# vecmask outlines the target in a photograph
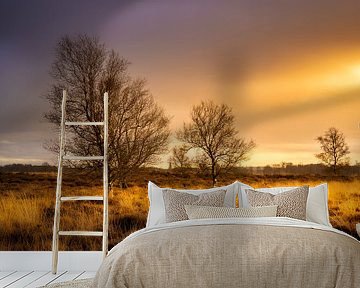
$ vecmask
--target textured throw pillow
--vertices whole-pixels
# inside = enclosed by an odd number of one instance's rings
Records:
[[[277,211],[277,205],[269,206],[242,208],[218,207],[203,206],[185,205],[185,209],[188,217],[190,219],[218,218],[239,218],[262,217],[276,217]]]
[[[313,187],[309,187],[309,192],[307,201],[306,214],[306,220],[312,222],[327,226],[332,227],[329,220],[328,199],[328,185],[325,183]],[[260,188],[254,188],[244,183],[238,182],[239,186],[239,206],[242,207],[249,207],[249,206],[245,190],[250,189],[255,190],[261,192],[270,193],[276,195],[299,187],[282,187]]]
[[[165,207],[165,216],[166,222],[172,222],[186,220],[188,219],[184,205],[217,206],[219,207],[224,205],[224,200],[226,192],[225,190],[221,190],[213,192],[205,193],[198,195],[194,195],[192,194],[179,192],[174,190],[167,189],[163,191],[163,196]]]
[[[270,193],[259,192],[255,190],[247,189],[245,190],[247,195],[248,201],[251,206],[261,206],[278,205],[277,216],[284,217],[288,217],[302,220],[306,220],[306,211],[307,199],[309,191],[309,186],[304,186],[298,188],[275,195]]]
[[[149,209],[147,220],[146,227],[152,227],[166,222],[165,215],[165,206],[163,198],[163,190],[169,189],[185,193],[196,195],[222,190],[226,191],[224,202],[222,206],[229,207],[236,207],[236,197],[240,191],[239,190],[240,186],[237,181],[229,185],[207,189],[190,189],[184,190],[182,189],[162,188],[149,181],[148,186],[148,196],[150,204]]]

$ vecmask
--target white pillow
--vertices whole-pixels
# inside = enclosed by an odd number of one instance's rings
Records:
[[[312,222],[332,227],[329,220],[328,201],[328,187],[327,182],[314,187],[310,187],[307,201],[306,212],[306,220]],[[270,193],[275,195],[283,192],[291,190],[298,187],[281,187],[265,188],[261,188],[255,189],[250,186],[243,183],[239,182],[240,188],[239,199],[239,203],[240,207],[249,207],[249,206],[245,190],[247,189],[251,189],[262,192]]]
[[[151,227],[159,224],[166,223],[165,212],[165,208],[162,191],[169,188],[161,188],[149,181],[148,186],[148,195],[150,203],[146,227]],[[234,182],[234,183],[227,186],[211,188],[212,189],[192,190],[185,190],[171,189],[180,192],[189,193],[195,195],[222,190],[226,191],[224,202],[224,207],[235,207],[236,203],[236,195],[240,192],[238,191],[239,187],[238,182]]]

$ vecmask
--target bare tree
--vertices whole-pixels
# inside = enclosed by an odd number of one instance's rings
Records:
[[[350,153],[349,148],[345,141],[345,138],[342,132],[335,128],[331,127],[326,131],[324,135],[316,138],[316,139],[320,144],[322,152],[314,155],[327,165],[332,168],[334,173],[336,173],[337,168],[342,165],[345,165],[349,163],[349,158],[345,156]]]
[[[120,185],[126,184],[127,177],[141,166],[155,163],[160,155],[166,151],[169,134],[169,119],[165,114],[163,109],[157,105],[149,91],[145,87],[145,81],[141,79],[133,79],[128,73],[129,62],[113,51],[106,50],[105,46],[96,39],[85,35],[81,35],[74,38],[66,36],[59,41],[56,51],[56,57],[51,70],[51,75],[54,80],[51,90],[46,97],[50,104],[50,110],[45,116],[50,122],[58,126],[61,120],[61,109],[62,89],[67,89],[69,95],[66,108],[67,121],[103,121],[103,95],[105,91],[109,92],[109,182],[118,181]],[[67,142],[67,152],[79,155],[103,155],[103,131],[101,126],[71,126],[67,128],[71,136]],[[100,167],[100,162],[89,161],[84,165],[92,167]],[[58,144],[48,146],[51,151],[58,151]]]
[[[189,147],[187,145],[183,144],[183,145],[173,147],[171,156],[170,156],[169,160],[171,167],[183,169],[192,167],[191,166],[191,160],[187,153],[189,151]]]
[[[201,104],[192,108],[191,115],[191,123],[187,124],[184,123],[182,130],[178,131],[177,135],[178,139],[184,142],[193,148],[200,152],[201,165],[207,167],[211,172],[213,184],[214,186],[219,175],[230,168],[235,166],[248,159],[249,152],[256,146],[253,141],[246,141],[245,139],[236,137],[238,133],[234,126],[234,117],[230,108],[225,105],[218,105],[211,101],[206,102],[201,102]]]

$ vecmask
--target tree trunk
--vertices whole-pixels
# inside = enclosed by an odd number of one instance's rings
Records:
[[[108,187],[108,192],[109,198],[113,196],[113,182],[112,181],[110,182],[109,180]]]
[[[126,179],[121,179],[119,182],[119,187],[120,189],[124,189],[129,187]]]
[[[215,164],[216,163],[212,162],[212,183],[213,187],[215,187],[216,181],[216,177]]]

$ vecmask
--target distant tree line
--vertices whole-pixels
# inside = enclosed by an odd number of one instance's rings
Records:
[[[255,175],[317,175],[324,176],[333,175],[332,168],[323,164],[298,164],[296,165],[292,163],[282,163],[280,164],[269,165],[258,167],[243,167],[239,168],[239,172],[246,174]],[[341,176],[360,176],[360,163],[353,165],[344,165],[337,175]]]
[[[41,165],[21,164],[10,164],[2,166],[0,166],[0,172],[18,172],[22,173],[29,172],[55,172],[57,169],[57,167],[53,166],[51,166],[47,163],[42,163]]]
[[[239,175],[303,175],[326,176],[333,175],[332,170],[327,166],[323,164],[298,164],[296,165],[292,163],[281,164],[277,164],[262,166],[246,166],[234,167],[228,170],[227,173],[235,173]],[[0,166],[0,173],[15,173],[50,172],[57,172],[57,166],[49,166],[26,164],[9,164],[7,165]],[[165,169],[157,168],[155,169],[165,171],[167,170],[180,172],[184,177],[192,171],[202,174],[205,177],[211,177],[210,173],[207,174],[200,170],[195,165],[184,168],[176,168],[170,167]],[[360,176],[360,161],[354,165],[343,166],[341,170],[339,171],[338,176]],[[83,175],[85,171],[69,167],[64,170],[73,173],[81,172]],[[151,167],[144,167],[140,169],[148,169],[151,171],[156,168]],[[88,173],[90,174],[92,168],[86,168]],[[224,178],[228,174],[223,174]]]

